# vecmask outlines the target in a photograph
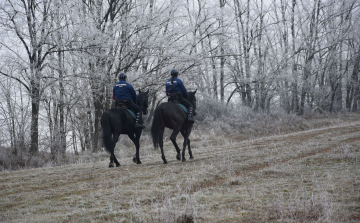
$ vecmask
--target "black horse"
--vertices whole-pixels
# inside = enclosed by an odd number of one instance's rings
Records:
[[[127,134],[130,139],[134,142],[136,149],[136,153],[133,159],[133,163],[141,164],[139,154],[139,150],[140,146],[139,142],[142,131],[142,129],[135,129],[135,121],[128,111],[122,108],[112,108],[102,114],[101,120],[101,124],[103,131],[103,140],[105,148],[110,154],[110,162],[109,167],[114,167],[114,161],[116,166],[120,166],[120,164],[116,158],[114,154],[114,149],[117,142],[119,138],[120,134]],[[143,92],[139,90],[139,94],[137,96],[137,105],[141,107],[143,114],[146,115],[148,106],[148,95],[149,91]]]
[[[170,137],[170,139],[175,147],[177,152],[176,158],[179,160],[181,159],[180,150],[176,142],[176,137],[180,131],[184,138],[182,154],[182,162],[186,161],[185,157],[185,153],[186,145],[188,145],[188,151],[191,159],[193,159],[192,150],[191,152],[189,136],[193,127],[193,123],[187,122],[187,115],[181,107],[175,102],[167,102],[161,104],[155,109],[154,116],[151,128],[151,131],[153,142],[155,149],[160,146],[162,157],[164,164],[167,164],[163,149],[163,136],[165,127],[172,129],[173,131]],[[195,95],[196,91],[192,92],[188,92],[188,101],[193,105],[194,109],[194,117],[196,114],[196,100]]]

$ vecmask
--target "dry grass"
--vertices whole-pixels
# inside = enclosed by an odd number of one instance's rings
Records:
[[[336,121],[329,126],[318,124],[319,128],[288,134],[281,134],[264,137],[250,137],[246,139],[242,136],[231,135],[231,137],[211,135],[201,138],[199,132],[195,131],[191,136],[194,159],[183,163],[176,160],[174,147],[166,139],[165,152],[169,164],[163,166],[159,149],[154,151],[149,139],[143,138],[141,154],[142,165],[132,164],[132,145],[125,142],[128,148],[117,149],[117,155],[122,166],[118,168],[108,169],[108,155],[104,153],[93,155],[89,164],[87,157],[80,158],[77,164],[58,167],[42,168],[8,172],[0,172],[0,222],[360,222],[360,170],[359,166],[360,150],[360,118],[356,116],[348,120]]]

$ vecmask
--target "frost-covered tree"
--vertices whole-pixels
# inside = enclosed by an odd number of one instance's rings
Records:
[[[42,80],[43,78],[43,71],[46,59],[57,46],[51,45],[48,41],[52,32],[54,32],[54,27],[52,26],[53,12],[51,6],[52,0],[38,2],[34,0],[20,1],[6,0],[1,6],[1,27],[6,30],[9,35],[17,39],[7,39],[2,41],[2,45],[8,49],[14,62],[17,61],[20,65],[17,72],[11,73],[2,72],[2,74],[19,82],[28,92],[31,103],[31,141],[30,152],[34,154],[38,152],[39,140],[39,113],[41,96],[43,92],[44,88]]]

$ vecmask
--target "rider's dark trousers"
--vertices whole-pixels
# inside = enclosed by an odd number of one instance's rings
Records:
[[[134,111],[136,113],[134,114],[141,113],[142,111],[142,109],[136,104],[131,100],[128,100],[119,99],[115,100],[115,105],[119,104],[120,103],[125,104],[129,109]]]
[[[178,101],[182,104],[186,106],[186,108],[192,107],[192,104],[186,99],[182,96],[179,96],[178,99]]]

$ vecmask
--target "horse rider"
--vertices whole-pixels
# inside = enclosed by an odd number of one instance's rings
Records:
[[[116,108],[119,104],[124,104],[128,108],[132,110],[136,113],[136,119],[135,128],[138,129],[143,129],[146,127],[143,125],[142,114],[142,109],[136,104],[137,100],[137,96],[135,91],[133,87],[130,83],[126,82],[127,76],[124,72],[122,72],[118,74],[119,82],[116,83],[113,88],[113,98],[115,101]]]
[[[187,96],[188,96],[186,88],[184,86],[182,80],[177,77],[179,73],[176,69],[172,69],[170,73],[171,74],[171,78],[166,82],[166,92],[169,101],[174,100],[178,100],[181,104],[185,105],[188,111],[188,120],[190,123],[194,123],[193,114],[193,105],[187,100]]]

